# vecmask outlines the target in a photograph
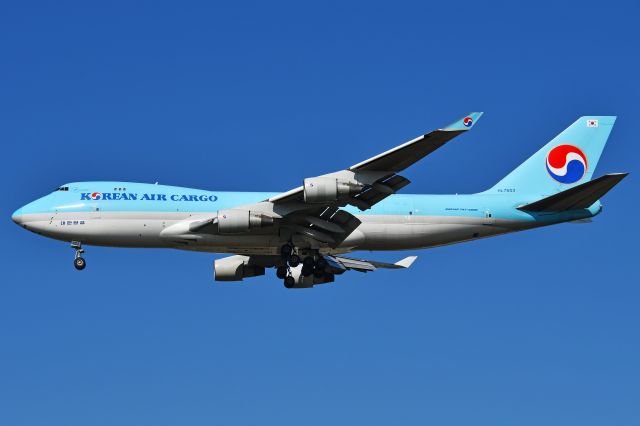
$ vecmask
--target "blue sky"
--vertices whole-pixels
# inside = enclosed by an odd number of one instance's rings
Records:
[[[1,174],[3,182],[0,299],[0,425],[31,425],[391,424],[486,425],[637,425],[640,421],[640,358],[637,255],[638,165],[637,120],[639,116],[637,2],[516,3],[330,2],[319,4],[251,2],[15,2],[3,4],[0,16],[0,136],[3,146]],[[80,274],[72,268],[73,251],[65,244],[22,231],[10,221],[11,211],[68,181],[125,180],[224,190],[288,190],[306,177],[339,169],[456,119],[474,109],[487,112],[476,128],[407,171],[410,193],[472,192],[486,189],[582,114],[619,116],[596,173],[628,171],[633,174],[604,199],[605,211],[592,224],[560,226],[421,252],[411,271],[343,275],[337,284],[306,291],[288,291],[271,275],[239,283],[217,284],[212,281],[212,254],[88,247],[88,268]],[[366,253],[371,258],[394,261],[408,253]]]

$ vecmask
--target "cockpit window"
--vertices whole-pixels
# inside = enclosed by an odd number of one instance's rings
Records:
[[[55,190],[58,191],[68,191],[69,189],[69,187],[65,186],[61,187],[59,187]]]

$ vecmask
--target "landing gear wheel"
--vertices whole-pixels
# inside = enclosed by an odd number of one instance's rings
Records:
[[[314,271],[313,266],[304,265],[302,268],[301,273],[304,277],[307,277],[314,273],[312,272]]]
[[[72,241],[71,246],[75,251],[74,263],[74,267],[78,270],[83,270],[86,266],[86,262],[82,257],[82,253],[84,253],[81,242],[76,241]]]
[[[307,256],[309,257],[305,257],[303,261],[303,266],[308,267],[313,267],[315,262],[314,263],[314,258],[311,256]]]
[[[287,270],[286,266],[281,266],[276,269],[276,274],[277,278],[282,279],[284,279],[287,275]]]
[[[284,286],[289,289],[294,287],[295,285],[295,280],[292,276],[288,276],[284,278]]]
[[[298,266],[300,263],[300,257],[296,254],[292,254],[289,258],[288,262],[290,267],[294,268]]]
[[[78,257],[74,259],[74,267],[78,270],[83,270],[86,266],[86,262],[83,257]]]

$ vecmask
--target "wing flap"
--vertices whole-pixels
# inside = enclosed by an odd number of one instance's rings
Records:
[[[297,215],[295,214],[282,218],[281,227],[290,229],[294,232],[305,236],[325,244],[329,247],[336,248],[360,225],[361,221],[349,212],[342,210],[337,207],[328,207],[312,212],[307,212],[303,215]]]
[[[328,244],[332,247],[337,247],[360,225],[361,221],[350,213],[343,210],[332,208],[328,208],[320,215],[320,219],[334,225],[342,230],[341,232],[333,232],[325,230],[325,232],[329,232],[333,239],[333,243]],[[311,228],[319,228],[318,223],[310,223]]]
[[[386,180],[373,185],[353,197],[353,200],[349,200],[351,205],[352,203],[362,210],[366,210],[409,184],[410,180],[398,175],[394,175]]]

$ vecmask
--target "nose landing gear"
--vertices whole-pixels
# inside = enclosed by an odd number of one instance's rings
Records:
[[[71,243],[71,247],[75,250],[74,267],[78,270],[83,270],[86,266],[86,262],[84,258],[82,257],[82,253],[84,253],[84,249],[82,249],[81,242],[73,241]]]

